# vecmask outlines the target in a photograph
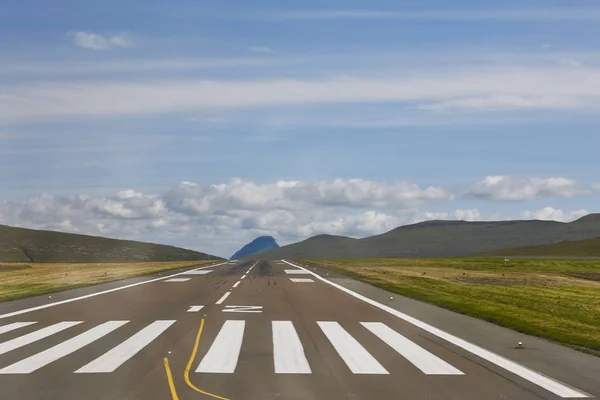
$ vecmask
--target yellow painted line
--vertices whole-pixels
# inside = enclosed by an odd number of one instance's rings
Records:
[[[174,383],[168,360],[167,358],[164,358],[164,364],[167,376],[169,386],[172,397],[172,400],[179,400]]]
[[[189,360],[184,372],[184,378],[189,387],[198,392],[217,399],[224,400],[230,400],[230,399],[213,394],[202,390],[193,385],[189,377],[189,373],[197,353],[198,348],[204,324],[204,319],[201,319],[200,327],[199,328],[193,349],[192,353]]]

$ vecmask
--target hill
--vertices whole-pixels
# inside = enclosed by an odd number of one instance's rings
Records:
[[[40,230],[36,230],[0,225],[0,262],[119,262],[142,261],[189,261],[213,259],[221,259],[221,258],[203,253],[171,246],[92,236]]]
[[[520,247],[506,249],[480,255],[487,257],[501,256],[508,257],[530,256],[537,257],[600,257],[600,237],[596,238],[576,241],[563,241],[555,244],[538,246]]]
[[[582,240],[600,237],[600,214],[591,214],[578,220],[568,223],[549,221],[531,220],[470,222],[462,221],[428,221],[399,227],[383,234],[357,239],[326,235],[315,236],[301,242],[282,247],[273,251],[261,253],[260,259],[325,259],[348,258],[398,258],[421,257],[458,257],[491,252],[516,247],[546,245],[566,241]]]
[[[241,259],[248,256],[260,253],[266,251],[279,248],[279,246],[274,238],[270,236],[262,236],[255,239],[251,242],[247,244],[234,254],[230,259],[231,260]]]

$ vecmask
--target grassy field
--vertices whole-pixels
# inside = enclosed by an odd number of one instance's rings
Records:
[[[524,257],[529,256],[540,256],[547,257],[551,256],[566,257],[574,256],[577,257],[600,257],[600,237],[591,239],[576,241],[566,241],[550,245],[540,246],[535,246],[512,248],[480,255],[483,256],[520,256]]]
[[[203,260],[201,261],[151,262],[106,263],[0,263],[0,301],[4,301],[51,293],[104,282],[119,280],[152,273],[180,268],[214,263],[216,260]]]
[[[352,277],[390,291],[501,325],[525,333],[545,338],[600,356],[600,260],[560,260],[518,259],[510,260],[507,267],[501,259],[471,259],[364,259],[342,260],[300,260],[306,264],[323,265]]]

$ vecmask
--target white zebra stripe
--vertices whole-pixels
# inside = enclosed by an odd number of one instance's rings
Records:
[[[82,323],[84,321],[68,321],[55,324],[5,342],[0,344],[0,354],[4,354],[15,349],[22,347],[40,340],[62,331],[71,327]]]
[[[224,324],[207,353],[202,360],[196,370],[196,372],[207,373],[234,373],[238,361],[243,339],[245,325],[245,321],[241,320],[227,320]]]
[[[77,373],[107,373],[112,372],[143,349],[145,347],[153,341],[174,323],[177,322],[174,320],[159,320],[152,323],[135,334],[120,344],[96,359],[74,372]]]
[[[15,322],[17,323],[12,323],[7,325],[1,326],[0,327],[0,334],[9,332],[17,329],[35,324],[36,322]]]
[[[451,365],[403,336],[382,323],[378,322],[361,322],[362,325],[404,357],[410,362],[427,375],[463,375],[465,374]]]
[[[27,374],[35,371],[55,361],[76,351],[97,340],[127,323],[129,321],[109,321],[50,348],[6,367],[0,370],[0,374]]]
[[[319,321],[317,323],[337,352],[349,368],[355,374],[390,374],[367,350],[342,327],[337,322],[325,321],[326,322]]]
[[[273,348],[274,362],[274,369],[276,374],[311,374],[311,369],[305,355],[303,347],[298,335],[291,321],[272,321]]]

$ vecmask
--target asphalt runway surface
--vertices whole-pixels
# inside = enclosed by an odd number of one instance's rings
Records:
[[[302,399],[361,399],[386,400],[408,399],[449,400],[594,398],[596,394],[554,379],[366,297],[292,262],[276,261],[226,263],[137,280],[135,284],[111,285],[109,290],[99,286],[71,297],[65,294],[43,302],[40,298],[13,302],[0,315],[0,399],[16,400],[45,399],[229,399],[233,400]]]

